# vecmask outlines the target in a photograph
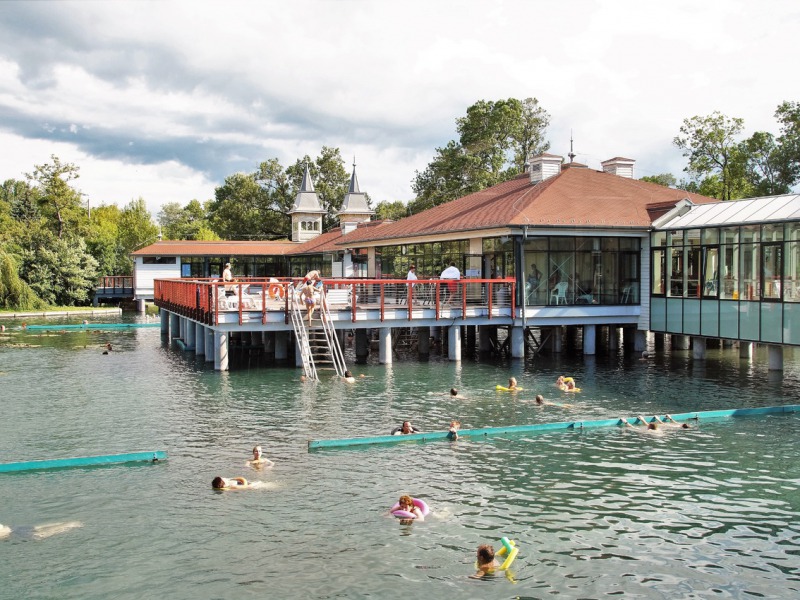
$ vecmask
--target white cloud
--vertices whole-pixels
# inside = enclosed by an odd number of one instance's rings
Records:
[[[143,195],[154,213],[163,202],[210,198],[225,176],[275,156],[286,165],[305,154],[316,155],[323,145],[338,147],[348,163],[355,154],[361,186],[376,201],[410,199],[414,170],[423,170],[438,147],[455,137],[455,121],[475,100],[536,97],[553,118],[548,134],[553,152],[566,155],[573,130],[578,160],[598,169],[600,161],[620,154],[637,160],[637,175],[670,172],[679,177],[685,161],[671,143],[683,119],[716,111],[745,119],[747,131],[776,130],[773,111],[784,100],[800,101],[800,80],[792,76],[800,11],[795,2],[776,1],[764,6],[742,0],[677,1],[666,3],[576,1],[568,5],[525,1],[436,3],[411,0],[401,3],[354,1],[323,2],[176,2],[148,4],[146,12],[138,2],[90,3],[6,3],[0,18],[0,128],[2,177],[16,177],[55,155],[81,166],[80,186],[93,200],[124,203]]]

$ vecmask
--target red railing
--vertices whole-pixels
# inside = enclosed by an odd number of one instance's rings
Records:
[[[487,309],[487,318],[491,318],[495,308],[510,308],[512,316],[515,312],[516,283],[513,278],[499,279],[467,279],[455,280],[423,279],[412,281],[401,279],[335,279],[327,278],[323,280],[326,300],[329,310],[348,309],[354,323],[359,310],[379,310],[380,320],[384,320],[387,309],[406,308],[409,321],[413,319],[415,310],[425,309],[434,310],[436,319],[440,318],[443,310],[452,309],[460,310],[462,318],[466,320],[468,308]],[[156,305],[205,323],[218,325],[220,314],[236,312],[242,325],[244,313],[261,312],[263,324],[267,322],[267,313],[283,312],[285,324],[289,322],[289,296],[299,286],[301,279],[245,278],[232,282],[206,279],[154,280],[154,300]],[[417,317],[430,318],[430,314],[420,312]]]

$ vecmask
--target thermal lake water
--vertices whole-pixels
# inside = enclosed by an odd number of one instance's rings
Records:
[[[0,521],[18,531],[0,542],[0,598],[548,598],[603,598],[622,595],[640,598],[800,598],[800,414],[729,418],[648,433],[640,429],[610,428],[328,450],[307,452],[307,440],[385,434],[407,418],[423,430],[442,430],[453,417],[465,428],[791,404],[800,399],[800,363],[787,349],[783,374],[767,372],[766,350],[758,349],[752,360],[740,359],[736,349],[710,350],[704,363],[692,361],[689,351],[659,353],[647,363],[621,353],[494,362],[402,361],[390,366],[349,364],[359,379],[354,385],[337,381],[299,382],[300,371],[291,368],[243,369],[222,373],[162,343],[158,328],[100,332],[0,333],[0,462],[166,449],[166,462],[0,474]],[[521,550],[509,575],[470,580],[477,545],[498,542],[503,535],[515,540]],[[425,499],[434,511],[425,522],[406,525],[383,514],[403,493]],[[264,483],[258,489],[219,493],[209,485],[215,475],[242,476]],[[32,525],[78,520],[83,526],[39,541],[26,534]],[[244,465],[256,442],[277,466],[259,472]],[[574,376],[583,392],[567,397],[551,385],[559,374]],[[513,374],[525,391],[515,394],[494,391]],[[573,406],[540,408],[531,402],[536,393]],[[467,399],[448,399],[451,386]],[[106,341],[114,345],[112,354],[101,354]]]

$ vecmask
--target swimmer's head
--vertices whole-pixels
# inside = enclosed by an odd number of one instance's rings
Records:
[[[658,427],[657,423],[653,422],[650,422],[647,427],[649,431],[650,430],[656,430]]]
[[[399,498],[398,504],[402,510],[407,510],[403,507],[413,508],[413,500],[409,495],[404,495]]]
[[[683,423],[681,427],[685,429],[686,429],[690,428],[689,424],[685,423]]]
[[[451,388],[450,393],[451,396],[457,396],[458,394],[458,390],[454,388]]]
[[[535,403],[538,405],[542,405],[544,403],[544,399],[542,395],[540,394],[538,395],[537,395],[535,399]]]
[[[494,560],[495,556],[495,552],[493,546],[488,544],[484,544],[479,546],[477,550],[477,557],[479,564],[483,564],[490,563]]]
[[[258,445],[253,448],[252,452],[253,452],[254,459],[258,459],[261,457],[262,453],[262,449],[260,445]]]
[[[353,376],[351,372],[352,371],[346,370],[344,374],[344,376],[348,378],[353,377]]]
[[[225,481],[222,477],[218,476],[212,480],[212,488],[215,489],[224,489],[226,485]]]
[[[514,377],[510,377],[512,378],[509,378],[509,386],[512,387],[517,385],[517,381]]]

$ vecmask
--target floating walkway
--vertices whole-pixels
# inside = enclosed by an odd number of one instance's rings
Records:
[[[69,331],[80,330],[107,330],[126,329],[145,328],[160,327],[160,322],[153,323],[110,323],[88,324],[77,324],[57,325],[53,324],[43,325],[28,325],[22,330],[35,331],[58,331],[65,330]]]
[[[532,433],[566,430],[578,430],[603,427],[620,426],[625,424],[622,418],[598,420],[558,422],[527,425],[458,430],[458,438],[476,438],[509,434]],[[435,432],[400,435],[388,435],[357,438],[308,441],[308,451],[333,448],[417,441],[449,440],[449,431],[435,431]],[[757,408],[745,408],[685,413],[670,415],[673,420],[679,422],[683,421],[712,419],[728,417],[753,416],[771,414],[800,412],[800,405],[786,405]],[[627,419],[630,424],[638,423],[638,418],[634,416]],[[653,416],[645,419],[648,423],[657,419]],[[667,415],[661,415],[660,420],[665,420]]]
[[[80,467],[111,464],[134,462],[149,462],[154,463],[166,459],[168,454],[164,451],[149,451],[132,453],[68,458],[7,463],[0,463],[0,473],[20,472],[24,471],[50,469]]]

